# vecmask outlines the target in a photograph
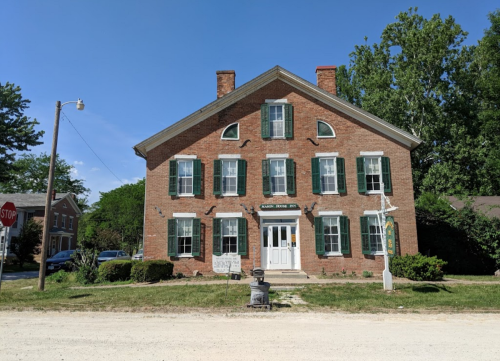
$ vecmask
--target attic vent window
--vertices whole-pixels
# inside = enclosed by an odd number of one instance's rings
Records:
[[[332,127],[327,123],[323,121],[318,120],[317,123],[317,137],[320,138],[335,138],[335,133]]]
[[[66,203],[63,203],[63,208],[67,208],[67,207]]]
[[[238,123],[235,123],[231,124],[224,129],[222,133],[222,140],[239,140],[239,125]]]

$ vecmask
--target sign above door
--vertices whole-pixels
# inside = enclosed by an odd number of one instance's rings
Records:
[[[261,204],[260,207],[262,209],[294,209],[299,208],[299,205],[297,204]]]

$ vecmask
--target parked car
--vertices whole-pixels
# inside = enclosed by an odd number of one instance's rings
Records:
[[[71,256],[77,251],[73,250],[68,250],[59,252],[52,257],[46,260],[46,275],[57,272],[60,270],[71,271],[71,264],[75,262]],[[70,264],[66,263],[69,262]]]
[[[142,260],[143,258],[143,249],[140,249],[133,257],[132,255],[132,260]]]
[[[130,260],[131,258],[127,253],[121,250],[111,250],[107,251],[104,251],[99,254],[98,259],[98,265],[99,265],[104,262],[114,260]]]

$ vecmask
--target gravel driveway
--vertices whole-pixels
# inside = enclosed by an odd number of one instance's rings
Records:
[[[52,312],[11,312],[0,312],[0,356],[2,361],[21,360],[252,360],[360,360],[364,361],[391,360],[498,360],[500,349],[500,314],[342,314],[267,312],[228,314],[183,314]]]

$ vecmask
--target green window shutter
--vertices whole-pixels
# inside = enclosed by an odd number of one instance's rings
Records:
[[[361,193],[365,193],[367,189],[366,184],[365,166],[365,162],[364,157],[357,157],[356,160],[357,173],[358,185],[358,192]]]
[[[176,256],[177,250],[176,244],[177,242],[177,220],[175,219],[168,219],[167,223],[168,239],[168,256]]]
[[[238,218],[238,254],[241,255],[247,255],[247,222],[245,218]]]
[[[324,235],[323,224],[323,218],[321,217],[314,217],[315,236],[316,252],[317,255],[324,255],[325,251]]]
[[[222,173],[222,161],[220,160],[214,160],[213,173],[214,171],[213,178],[213,194],[216,195],[220,195],[221,193],[221,187],[222,181],[221,183]]]
[[[288,138],[292,138],[293,136],[293,108],[291,104],[286,104],[284,105],[285,111],[285,137]]]
[[[381,157],[382,169],[382,179],[384,183],[384,192],[391,192],[392,190],[391,177],[390,165],[390,161],[388,157]]]
[[[346,193],[346,187],[345,166],[345,162],[344,158],[338,158],[337,156],[336,160],[337,174],[337,182],[338,192],[341,193]]]
[[[311,162],[312,182],[312,192],[315,193],[321,193],[321,189],[320,168],[320,159],[318,158],[311,158]]]
[[[238,173],[237,178],[237,194],[240,195],[245,195],[246,193],[246,160],[240,159],[237,162]]]
[[[362,252],[364,254],[371,254],[370,245],[369,223],[367,216],[361,216],[360,219],[361,234]]]
[[[178,173],[177,168],[177,161],[175,160],[170,160],[169,163],[169,195],[177,195],[177,184],[178,182],[177,177]]]
[[[263,195],[267,195],[271,194],[270,173],[270,161],[267,159],[263,160],[262,161],[262,173],[263,191]]]
[[[199,218],[194,218],[192,222],[193,222],[192,229],[192,255],[195,256],[200,256],[201,246],[201,219]]]
[[[339,218],[340,222],[340,226],[341,252],[343,254],[350,254],[349,236],[348,217],[346,216],[340,216]]]
[[[193,194],[196,195],[200,195],[201,193],[201,160],[199,159],[194,159],[193,162]]]
[[[222,253],[222,241],[221,228],[221,224],[222,220],[219,218],[213,218],[213,225],[212,229],[213,239],[213,255],[220,256]]]
[[[270,136],[269,112],[269,108],[268,104],[262,104],[261,107],[261,134],[262,138],[269,138]]]
[[[294,163],[293,159],[286,159],[286,182],[287,194],[295,194],[295,174]]]

